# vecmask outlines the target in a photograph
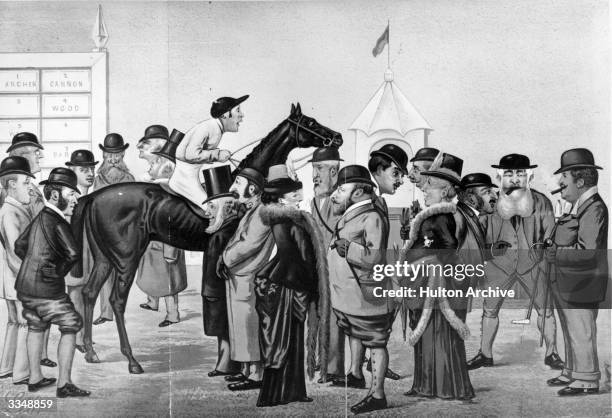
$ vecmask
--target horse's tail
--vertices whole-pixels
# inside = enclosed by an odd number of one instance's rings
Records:
[[[79,200],[79,201],[75,208],[71,217],[71,228],[79,254],[78,260],[71,270],[71,275],[74,277],[83,277],[83,241],[84,243],[83,237],[85,233],[84,226],[84,217],[89,211],[90,201],[89,196],[85,196]]]

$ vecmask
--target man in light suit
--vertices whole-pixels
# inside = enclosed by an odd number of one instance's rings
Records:
[[[337,148],[319,148],[314,152],[311,160],[312,166],[312,176],[314,187],[314,196],[310,203],[311,212],[317,225],[322,233],[324,241],[327,245],[331,242],[336,224],[340,216],[333,213],[333,205],[330,197],[336,186],[341,159]],[[330,331],[328,354],[327,379],[331,380],[345,376],[344,365],[345,335],[336,324],[335,316],[330,312],[332,317],[329,322]],[[323,379],[319,379],[319,383],[323,383]]]
[[[12,377],[15,384],[27,384],[29,376],[29,364],[27,354],[26,341],[28,332],[27,323],[21,314],[23,307],[17,297],[15,289],[15,281],[21,265],[21,261],[15,253],[15,242],[32,220],[27,206],[30,202],[33,176],[30,170],[28,161],[22,157],[9,157],[4,159],[0,165],[0,183],[5,200],[0,212],[0,255],[3,262],[0,268],[0,297],[7,302],[8,321],[0,365],[0,379]]]
[[[220,273],[225,275],[227,282],[226,290],[231,359],[242,363],[242,375],[226,376],[226,380],[231,382],[228,387],[232,391],[258,389],[262,387],[262,367],[259,340],[259,320],[255,307],[254,279],[256,274],[269,260],[275,246],[270,227],[264,224],[261,215],[261,195],[263,190],[264,178],[262,174],[253,168],[245,168],[238,174],[229,191],[237,197],[238,201],[246,206],[247,210],[240,222],[236,231],[227,244],[219,263]]]
[[[544,309],[544,271],[541,253],[533,250],[535,244],[542,244],[550,236],[554,226],[554,215],[551,202],[542,194],[530,188],[529,184],[533,176],[532,171],[538,165],[532,165],[526,156],[519,154],[510,154],[501,158],[500,164],[491,166],[499,171],[497,178],[501,185],[501,189],[495,212],[481,220],[485,231],[485,243],[486,251],[492,258],[485,266],[484,288],[499,288],[505,290],[510,289],[517,281],[528,294],[536,292],[534,304],[538,314],[538,329],[543,332],[546,345],[545,364],[554,369],[563,369],[563,363],[556,350],[556,325],[551,306],[546,306],[546,318],[542,317]],[[504,301],[503,297],[497,298],[485,298],[483,304],[481,347],[477,355],[468,362],[468,370],[493,366],[492,346],[499,326],[498,314]],[[533,289],[536,282],[538,289]],[[549,298],[548,305],[552,303]]]
[[[370,348],[372,360],[372,382],[370,390],[364,399],[350,408],[353,413],[361,413],[386,408],[387,404],[384,389],[384,381],[389,359],[386,346],[390,335],[395,309],[393,302],[384,297],[376,297],[373,290],[378,287],[387,288],[390,284],[388,280],[376,281],[372,279],[374,265],[384,263],[385,244],[388,238],[388,233],[383,216],[373,203],[375,185],[367,168],[356,165],[349,165],[339,171],[338,187],[331,197],[334,207],[334,212],[342,215],[336,226],[333,243],[328,250],[329,279],[331,290],[331,303],[338,325],[349,338],[351,353],[351,370],[345,379],[333,380],[333,385],[357,388],[365,388],[365,379],[361,370],[364,348]]]
[[[546,381],[551,386],[566,386],[557,393],[562,396],[598,394],[600,374],[597,351],[597,330],[596,321],[600,302],[604,300],[608,283],[607,241],[608,229],[608,209],[598,193],[597,187],[599,166],[595,165],[593,155],[587,148],[566,150],[561,157],[561,168],[554,173],[560,175],[561,197],[573,205],[570,213],[562,216],[557,223],[553,239],[553,245],[546,249],[546,259],[553,267],[550,286],[563,333],[566,353],[566,364],[560,376]]]

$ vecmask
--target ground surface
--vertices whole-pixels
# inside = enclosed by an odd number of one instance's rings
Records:
[[[141,310],[137,305],[146,299],[137,287],[133,288],[127,311],[126,322],[134,353],[146,372],[141,375],[129,375],[125,358],[120,352],[115,323],[107,323],[94,327],[95,348],[103,363],[87,364],[79,352],[75,357],[73,379],[79,386],[92,391],[90,399],[58,400],[58,414],[64,417],[104,416],[109,417],[144,416],[150,417],[221,416],[345,416],[345,395],[349,406],[362,399],[364,391],[352,389],[345,391],[308,382],[307,389],[314,402],[309,404],[295,404],[272,408],[255,408],[258,391],[234,393],[228,391],[222,378],[209,378],[206,373],[213,368],[216,357],[216,340],[203,336],[199,277],[194,268],[190,268],[189,288],[180,295],[181,323],[167,328],[158,328],[157,324],[164,318],[162,313]],[[477,397],[471,402],[433,400],[422,398],[407,398],[401,394],[411,387],[413,365],[411,348],[402,340],[400,323],[395,326],[389,346],[392,369],[403,375],[400,381],[387,381],[387,397],[390,408],[377,414],[387,416],[548,416],[611,416],[611,395],[605,379],[604,362],[610,363],[610,311],[600,311],[598,322],[599,358],[603,375],[601,384],[603,393],[593,396],[565,399],[557,397],[555,388],[546,387],[545,380],[558,374],[543,365],[544,350],[538,346],[539,336],[534,325],[526,326],[509,324],[512,319],[521,319],[525,314],[525,309],[506,309],[501,312],[500,328],[494,350],[497,367],[475,370],[470,375]],[[466,343],[469,358],[478,351],[480,324],[480,309],[476,310],[467,316],[472,335]],[[14,386],[6,380],[1,380],[0,387],[4,397],[24,391],[23,386]],[[49,347],[50,357],[56,361],[55,349],[59,334],[54,327]],[[0,335],[4,336],[6,309],[3,303],[0,308]],[[47,376],[56,376],[57,369],[43,368]],[[54,396],[54,389],[40,391],[41,396]],[[558,337],[560,353],[563,353],[563,339],[559,329]],[[0,410],[0,416],[8,412]]]

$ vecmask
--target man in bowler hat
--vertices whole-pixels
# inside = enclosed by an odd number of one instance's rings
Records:
[[[103,144],[98,144],[103,153],[103,162],[99,168],[94,180],[93,189],[95,191],[110,185],[127,182],[134,182],[135,180],[129,169],[124,161],[125,151],[130,145],[125,143],[122,136],[117,133],[109,133],[104,139]],[[113,311],[109,300],[114,283],[114,278],[108,278],[102,287],[99,294],[100,308],[100,315],[97,319],[93,321],[93,325],[99,325],[113,320]]]
[[[185,137],[176,150],[176,167],[174,173],[169,182],[170,188],[178,194],[188,199],[198,207],[202,207],[203,203],[208,197],[200,182],[200,172],[204,164],[209,164],[215,162],[227,162],[231,155],[229,150],[218,148],[224,132],[238,132],[239,126],[243,119],[243,114],[239,105],[250,97],[246,95],[238,98],[226,97],[219,98],[212,103],[210,114],[212,118],[202,121],[186,132]]]
[[[137,142],[137,148],[139,151],[139,158],[143,159],[148,162],[154,158],[151,149],[160,150],[169,138],[168,129],[162,125],[151,125],[145,129],[144,136]]]
[[[598,394],[600,375],[597,351],[597,320],[599,305],[605,298],[609,278],[607,257],[608,239],[608,209],[598,192],[597,186],[599,166],[595,165],[593,154],[587,149],[579,148],[566,151],[561,155],[561,166],[554,174],[560,174],[559,185],[561,189],[561,197],[572,204],[572,210],[558,219],[552,239],[552,244],[545,251],[546,262],[551,263],[552,269],[550,288],[559,317],[565,343],[566,363],[560,376],[547,381],[548,385],[564,387],[557,393],[561,396],[568,396]]]
[[[82,319],[66,293],[64,277],[77,261],[80,253],[71,232],[71,228],[65,217],[71,216],[77,201],[77,176],[69,169],[60,167],[52,170],[48,179],[40,183],[45,186],[43,192],[46,200],[45,207],[15,242],[15,254],[23,260],[17,277],[15,287],[17,295],[23,306],[23,316],[27,320],[29,329],[27,344],[30,372],[28,391],[33,392],[55,383],[56,379],[43,377],[39,364],[42,352],[43,332],[53,324],[57,325],[61,333],[58,350],[59,373],[57,381],[57,397],[89,396],[89,392],[78,388],[72,383],[71,372],[75,348],[76,334],[82,327]]]
[[[74,151],[71,155],[70,161],[66,162],[66,166],[70,168],[77,176],[77,187],[81,197],[87,195],[94,181],[94,173],[95,167],[99,162],[95,160],[93,153],[88,150],[82,149]],[[73,277],[69,272],[66,277],[67,292],[77,311],[82,317],[84,314],[84,302],[82,292],[84,286],[87,282],[90,273],[93,267],[93,258],[87,242],[86,234],[83,231],[83,268],[84,274],[79,278]],[[85,352],[83,337],[83,329],[77,333],[76,342],[76,349],[82,353]]]

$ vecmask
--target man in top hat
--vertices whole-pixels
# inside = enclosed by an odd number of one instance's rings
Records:
[[[35,134],[28,132],[20,132],[13,136],[12,142],[7,151],[9,156],[20,156],[27,159],[30,167],[30,171],[34,176],[41,171],[40,160],[44,158],[43,151],[44,149]],[[27,207],[30,217],[33,218],[44,208],[45,204],[44,198],[35,181],[32,181],[32,187],[30,190],[31,199]],[[48,358],[47,350],[49,335],[49,330],[44,333],[43,356],[42,365],[49,367],[55,367],[58,365]],[[3,203],[0,197],[0,205]]]
[[[566,151],[561,155],[561,166],[554,174],[560,174],[561,197],[572,204],[571,212],[563,215],[557,222],[552,239],[552,245],[545,250],[546,261],[552,264],[551,283],[547,284],[552,291],[553,300],[557,309],[565,343],[566,363],[561,375],[546,382],[551,386],[566,386],[557,393],[561,396],[568,396],[598,393],[600,374],[597,351],[597,327],[596,322],[599,305],[605,298],[609,278],[607,257],[608,241],[608,209],[598,193],[597,187],[599,166],[595,165],[593,155],[588,149],[580,148]]]
[[[7,151],[9,156],[20,156],[26,158],[29,163],[31,173],[35,175],[41,171],[40,160],[44,157],[42,152],[44,148],[39,142],[37,136],[29,132],[20,132],[13,136],[12,142]],[[28,210],[32,218],[36,216],[44,206],[44,199],[40,191],[34,182],[31,191],[32,198],[28,206]]]
[[[555,223],[552,205],[548,198],[530,187],[534,169],[538,166],[532,164],[527,156],[519,154],[510,154],[502,157],[498,165],[492,165],[497,171],[497,179],[500,183],[501,189],[495,211],[481,220],[484,227],[487,257],[490,259],[485,266],[484,288],[510,289],[518,282],[529,295],[536,291],[534,305],[538,314],[537,324],[546,344],[545,364],[554,369],[563,369],[563,362],[556,351],[556,323],[551,307],[544,309],[545,297],[545,278],[541,247],[546,240],[550,238]],[[477,355],[467,363],[470,370],[494,365],[492,347],[499,325],[498,315],[505,297],[491,298],[484,298],[482,324],[481,347]],[[541,317],[546,309],[546,318]],[[548,305],[553,302],[549,298]]]
[[[141,308],[158,312],[160,296],[164,298],[166,310],[166,315],[164,320],[157,325],[161,328],[180,322],[178,299],[178,294],[187,287],[187,277],[184,250],[156,241],[151,241],[141,259],[138,270],[137,285],[147,296],[147,303],[139,304]],[[183,134],[175,129],[172,134],[172,141],[168,140],[164,145],[151,148],[151,154],[156,158],[150,161],[149,176],[153,182],[166,181],[172,174],[174,167],[173,154],[177,144],[173,141],[180,142]]]
[[[201,291],[203,308],[203,322],[205,335],[217,337],[218,355],[216,364],[214,369],[208,373],[209,377],[233,375],[239,372],[239,364],[230,359],[230,344],[226,288],[225,278],[220,275],[217,270],[217,265],[224,249],[238,227],[238,203],[233,195],[229,190],[232,183],[231,169],[229,165],[224,165],[204,170],[203,174],[208,197],[204,204],[204,212],[210,223],[205,231],[210,235],[207,248],[203,255],[203,270]]]
[[[240,171],[229,190],[246,208],[246,212],[240,221],[237,229],[228,242],[219,261],[218,271],[226,276],[226,290],[231,359],[242,363],[242,374],[234,376],[226,376],[226,380],[232,383],[227,387],[231,390],[245,390],[261,388],[262,374],[258,318],[255,308],[254,280],[256,274],[270,258],[274,245],[274,241],[269,226],[265,225],[261,217],[261,199],[264,183],[264,176],[255,169],[247,167]]]
[[[332,243],[327,252],[332,307],[337,319],[337,324],[349,338],[351,353],[351,369],[346,379],[336,379],[333,384],[365,389],[365,379],[362,372],[362,361],[365,347],[370,349],[372,361],[372,382],[370,390],[365,398],[351,408],[351,412],[358,413],[386,408],[387,404],[384,389],[384,381],[388,363],[388,353],[386,348],[394,317],[395,305],[384,297],[376,297],[373,290],[379,287],[388,288],[390,284],[386,278],[381,281],[372,280],[374,265],[384,263],[385,244],[388,238],[387,224],[383,216],[373,203],[375,183],[371,180],[368,168],[358,165],[350,165],[340,169],[337,188],[331,196],[335,213],[341,216],[336,226]]]
[[[127,182],[134,182],[135,180],[129,169],[124,161],[125,151],[129,146],[129,144],[124,143],[123,137],[117,133],[109,133],[104,139],[104,143],[98,145],[103,152],[103,161],[94,179],[93,192],[110,185]],[[114,278],[109,278],[102,287],[99,294],[100,308],[100,315],[97,319],[93,321],[93,325],[99,325],[113,320],[113,314],[112,307],[109,301],[114,283]]]
[[[27,206],[30,202],[33,176],[30,171],[28,160],[22,157],[15,156],[5,158],[0,164],[0,185],[5,198],[4,203],[0,209],[0,259],[4,262],[0,268],[0,297],[6,301],[7,306],[8,320],[4,345],[0,362],[0,378],[8,378],[12,376],[14,383],[28,382],[29,368],[26,344],[27,332],[27,323],[21,314],[23,309],[15,291],[15,281],[21,265],[21,261],[15,253],[15,241],[32,221]]]
[[[262,215],[264,222],[272,231],[274,250],[271,257],[255,277],[257,311],[259,315],[260,341],[264,369],[262,386],[256,406],[271,406],[293,402],[309,402],[313,400],[307,396],[304,369],[304,357],[307,350],[308,375],[312,378],[315,371],[318,323],[319,316],[325,316],[322,322],[327,322],[329,306],[329,289],[326,265],[326,250],[329,243],[325,243],[312,215],[299,209],[299,203],[303,198],[302,183],[289,177],[286,164],[270,167],[270,175],[264,186]],[[327,344],[323,325],[322,338],[319,342],[321,359],[327,359]],[[304,342],[304,324],[309,313],[313,316],[308,319],[308,336]],[[322,364],[322,374],[326,373],[326,364]]]
[[[224,97],[219,98],[212,103],[210,114],[212,118],[199,123],[185,133],[185,138],[176,150],[177,165],[174,174],[169,181],[169,185],[172,190],[193,202],[197,206],[201,206],[207,198],[206,192],[202,187],[199,177],[203,164],[209,164],[215,162],[226,162],[231,156],[230,151],[218,148],[223,134],[227,132],[238,132],[239,126],[243,119],[243,115],[240,105],[250,96],[246,95],[238,98]]]
[[[57,382],[57,397],[88,396],[89,392],[80,389],[73,384],[71,378],[71,371],[77,333],[82,327],[82,319],[66,293],[64,277],[78,260],[79,252],[66,217],[71,215],[76,204],[78,191],[76,174],[70,169],[59,167],[52,170],[48,179],[40,183],[45,186],[43,192],[46,200],[45,207],[29,225],[15,243],[15,254],[23,260],[15,284],[17,295],[23,306],[23,316],[27,320],[29,329],[27,343],[30,372],[28,389],[32,392],[55,383],[56,379],[43,377],[40,367],[44,331],[54,324],[58,326],[61,333],[58,349],[59,372]]]
[[[334,214],[333,207],[330,197],[336,186],[341,159],[337,148],[328,147],[326,148],[317,148],[309,161],[312,165],[312,177],[314,188],[314,195],[310,205],[310,211],[323,236],[323,240],[328,245],[331,241],[335,226],[339,216]],[[329,324],[330,331],[328,357],[327,374],[328,379],[340,378],[345,375],[344,368],[344,358],[345,336],[336,323],[334,313],[330,313],[331,317]],[[319,383],[324,382],[320,378]]]
[[[66,166],[70,168],[77,176],[77,187],[81,197],[87,195],[90,188],[93,184],[95,167],[98,161],[96,161],[92,152],[88,150],[76,150],[71,155],[70,161],[66,162]],[[87,242],[86,234],[83,231],[83,268],[84,274],[79,278],[75,278],[69,272],[65,279],[67,287],[67,292],[78,313],[83,317],[84,313],[84,304],[82,292],[83,287],[87,282],[89,275],[93,266],[93,258]],[[84,353],[83,330],[77,332],[76,343],[76,347],[80,352]]]

